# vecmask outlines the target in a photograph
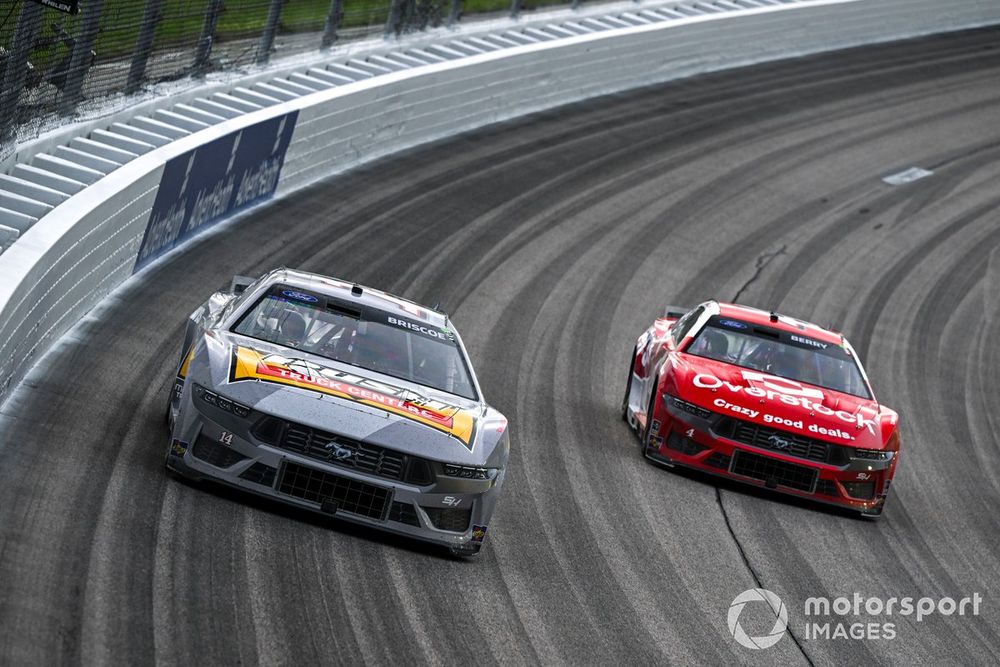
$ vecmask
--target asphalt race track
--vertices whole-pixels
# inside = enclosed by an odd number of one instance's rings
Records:
[[[148,271],[73,331],[4,407],[0,435],[0,664],[139,664],[492,663],[997,664],[1000,658],[1000,393],[1000,29],[867,48],[706,76],[538,114],[377,162],[262,209]],[[458,561],[430,548],[221,490],[185,484],[165,476],[163,413],[186,315],[234,274],[257,275],[280,264],[337,275],[428,302],[442,301],[468,342],[487,398],[512,419],[514,445],[504,498],[478,561]],[[844,330],[865,361],[880,399],[902,413],[904,450],[886,515],[877,522],[647,464],[617,413],[633,340],[666,303],[692,304],[711,297],[746,302]],[[853,596],[984,597],[979,616],[826,617],[827,622],[894,622],[896,639],[806,639],[803,606],[809,596]],[[791,634],[767,650],[751,651],[733,642],[725,617],[735,595],[758,585],[776,592],[788,606]],[[889,186],[881,178],[916,165],[935,174],[905,185]],[[774,621],[746,616],[745,629],[761,635]]]

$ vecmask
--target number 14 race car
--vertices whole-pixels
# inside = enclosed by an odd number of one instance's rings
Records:
[[[685,313],[669,310],[639,337],[632,357],[621,416],[640,434],[643,456],[666,466],[679,465],[791,494],[856,510],[868,518],[881,515],[899,457],[898,413],[878,403],[857,355],[842,335],[805,322],[747,307],[708,301]]]
[[[235,278],[232,290],[214,294],[188,321],[181,361],[166,413],[171,432],[166,458],[167,469],[190,479],[215,481],[292,505],[441,545],[460,556],[472,556],[480,550],[503,483],[510,448],[506,418],[485,403],[460,338],[446,315],[384,292],[313,274],[279,268],[256,280]]]

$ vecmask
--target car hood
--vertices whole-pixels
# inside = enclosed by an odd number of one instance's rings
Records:
[[[882,449],[897,420],[896,413],[871,400],[688,354],[680,354],[673,360],[672,385],[664,387],[667,391],[710,411],[766,427],[778,429],[841,445],[872,449]]]
[[[506,453],[496,450],[503,441],[508,421],[502,414],[481,401],[474,401],[293,349],[275,345],[214,329],[205,334],[197,347],[189,371],[189,381],[211,387],[222,395],[249,407],[257,413],[275,416],[318,429],[430,459],[472,466],[497,466]]]

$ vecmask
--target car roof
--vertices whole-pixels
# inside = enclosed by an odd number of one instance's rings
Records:
[[[844,339],[842,334],[809,322],[743,305],[724,303],[719,302],[720,317],[730,318],[756,325],[765,326],[794,334],[805,335],[820,341],[840,345]],[[777,317],[776,321],[772,319],[772,314]]]
[[[407,299],[383,291],[340,279],[293,269],[283,268],[273,271],[268,278],[269,285],[279,283],[313,291],[348,302],[352,301],[438,327],[445,327],[448,323],[447,315]],[[356,288],[360,288],[361,293],[357,295]]]

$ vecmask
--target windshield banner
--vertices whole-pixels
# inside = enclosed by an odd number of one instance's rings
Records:
[[[307,360],[289,358],[276,354],[265,354],[251,348],[234,346],[229,382],[236,382],[249,380],[266,382],[301,388],[375,407],[436,429],[454,437],[471,450],[473,445],[475,419],[472,412],[440,401],[424,397],[411,390],[390,385],[352,374],[322,366]]]

